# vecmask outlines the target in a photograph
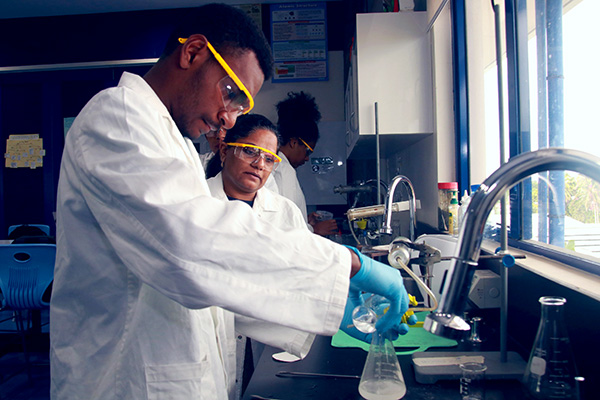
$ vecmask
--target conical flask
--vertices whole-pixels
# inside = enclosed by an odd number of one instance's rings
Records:
[[[524,383],[532,397],[536,399],[578,399],[575,379],[577,375],[576,368],[564,319],[564,306],[566,299],[559,297],[552,297],[548,296],[539,298],[541,305],[541,320],[523,379]]]
[[[359,392],[361,396],[368,400],[397,400],[402,398],[406,392],[406,387],[395,350],[392,342],[377,331],[372,334],[372,340],[359,385]]]

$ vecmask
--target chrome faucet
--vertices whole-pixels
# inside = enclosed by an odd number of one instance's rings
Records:
[[[384,223],[380,229],[380,234],[392,235],[393,231],[391,224],[392,215],[393,211],[392,207],[395,190],[397,186],[400,182],[404,182],[408,189],[409,195],[410,228],[410,239],[412,243],[415,239],[415,234],[416,220],[415,216],[416,210],[416,202],[414,189],[411,181],[406,176],[400,175],[396,175],[393,179],[386,196],[384,219]]]
[[[553,170],[570,170],[586,175],[600,183],[600,159],[584,152],[569,149],[555,148],[547,148],[518,155],[502,166],[486,179],[476,193],[472,196],[461,226],[458,242],[457,257],[454,259],[444,286],[438,309],[427,316],[423,328],[434,334],[454,339],[465,336],[471,327],[460,317],[464,310],[474,272],[478,262],[481,242],[486,221],[495,204],[503,195],[505,191],[529,176],[539,172]]]

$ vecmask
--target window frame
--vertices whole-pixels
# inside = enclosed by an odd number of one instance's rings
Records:
[[[528,49],[527,0],[504,0],[505,17],[506,55],[507,67],[506,76],[508,95],[508,139],[509,158],[531,150]],[[600,275],[600,259],[590,256],[529,239],[532,235],[532,182],[530,177],[511,188],[509,192],[510,224],[508,231],[508,246],[544,257],[595,275]],[[466,35],[461,35],[466,26],[465,0],[454,1],[451,9],[453,22],[453,52],[455,60],[467,59]],[[456,132],[466,132],[466,135],[456,134],[457,171],[469,171],[470,155],[465,156],[462,150],[469,146],[469,119],[461,114],[455,116]],[[455,103],[460,101],[461,88],[465,88],[468,77],[467,68],[455,68]],[[470,185],[470,174],[466,179],[462,173],[457,176],[461,189]]]

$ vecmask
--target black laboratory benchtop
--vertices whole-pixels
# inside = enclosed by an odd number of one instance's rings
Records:
[[[270,356],[282,350],[267,346],[262,354],[256,369],[242,398],[248,400],[264,398],[282,400],[358,400],[363,399],[358,392],[359,379],[345,378],[336,378],[276,377],[278,371],[288,371],[335,374],[342,375],[361,375],[367,354],[364,350],[355,348],[339,348],[331,346],[331,337],[317,336],[309,354],[304,360],[291,363],[277,362]],[[399,361],[408,391],[403,398],[407,400],[419,399],[434,400],[441,399],[460,400],[458,380],[438,381],[433,384],[419,384],[415,379],[411,355],[399,355]],[[516,400],[528,398],[520,382],[514,380],[486,380],[486,400]]]

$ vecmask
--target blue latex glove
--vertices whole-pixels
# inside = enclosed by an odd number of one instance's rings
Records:
[[[347,302],[346,303],[344,315],[340,327],[341,330],[352,337],[367,343],[371,344],[372,335],[359,331],[354,325],[352,315],[354,309],[359,306],[364,304],[363,296],[358,289],[354,285],[350,284],[350,288]]]
[[[357,254],[361,262],[361,268],[351,279],[351,284],[355,289],[367,292],[381,295],[390,301],[390,305],[389,309],[385,315],[377,321],[376,329],[383,334],[388,334],[391,340],[396,340],[399,334],[404,334],[408,332],[408,326],[401,322],[402,317],[408,309],[409,301],[408,295],[404,287],[402,277],[399,271],[389,266],[365,256],[355,248],[350,246],[345,246]]]
[[[366,343],[370,344],[372,339],[372,333],[365,333],[358,330],[353,323],[353,311],[360,306],[365,305],[365,300],[372,294],[363,293],[351,284],[350,286],[348,299],[346,305],[343,319],[340,325],[340,329],[350,336]],[[414,325],[418,321],[417,317],[410,309],[401,319],[402,323],[393,331],[395,331],[390,339],[395,341],[398,336],[398,332],[401,336],[409,332],[409,325]],[[378,315],[384,314],[383,309],[387,309],[390,305],[387,301],[379,306],[375,311]],[[415,299],[415,304],[410,305],[417,305],[416,300]]]
[[[401,323],[397,330],[400,335],[404,335],[404,334],[408,333],[409,327],[408,325],[412,325],[417,324],[418,320],[417,316],[414,314],[407,318],[407,324],[405,323]]]

